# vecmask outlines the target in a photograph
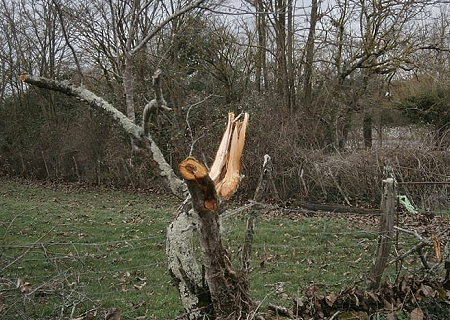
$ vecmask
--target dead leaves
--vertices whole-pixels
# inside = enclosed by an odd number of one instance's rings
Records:
[[[433,233],[431,236],[431,237],[435,251],[436,258],[436,262],[439,263],[441,260],[441,247],[440,243],[437,238],[437,236]]]
[[[143,282],[139,284],[134,284],[133,287],[138,290],[141,290],[146,286],[147,282]]]
[[[130,286],[136,290],[143,290],[145,286],[146,288],[147,282],[147,277],[140,271],[134,271],[130,273],[131,272],[127,271],[123,273],[119,273],[113,276],[117,279],[117,283],[113,286],[118,287],[121,292],[126,293],[130,290]]]
[[[339,312],[339,319],[368,319],[369,315],[381,312],[385,314],[386,319],[397,319],[397,314],[409,314],[408,320],[422,320],[426,319],[424,311],[419,305],[428,301],[435,301],[443,304],[447,306],[450,305],[450,291],[446,290],[440,282],[409,277],[403,277],[395,284],[384,284],[379,291],[369,291],[359,288],[355,285],[347,288],[340,293],[329,293],[324,295],[319,293],[320,291],[316,284],[312,285],[305,290],[303,298],[294,299],[294,303],[291,314],[306,320],[313,320],[328,319]]]
[[[120,320],[121,316],[121,309],[119,308],[112,308],[108,313],[105,318],[105,320]]]
[[[410,316],[410,320],[422,320],[424,319],[424,315],[423,311],[419,308],[416,308],[412,310]]]
[[[31,283],[30,283],[23,279],[19,278],[17,281],[16,288],[19,289],[20,292],[24,294],[28,294],[28,293],[32,292],[32,287]]]

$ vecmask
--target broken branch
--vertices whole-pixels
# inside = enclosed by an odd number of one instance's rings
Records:
[[[218,202],[217,195],[214,184],[209,175],[206,167],[193,157],[189,157],[179,164],[179,170],[181,175],[186,181],[189,191],[191,195],[194,208],[199,214],[210,213],[215,213],[218,208]]]
[[[216,185],[216,190],[218,195],[225,199],[229,198],[237,188],[240,181],[240,173],[241,159],[245,142],[246,129],[248,125],[249,115],[245,112],[243,121],[238,121],[239,116],[235,119],[234,113],[229,113],[228,122],[220,145],[213,164],[211,167],[209,175]]]

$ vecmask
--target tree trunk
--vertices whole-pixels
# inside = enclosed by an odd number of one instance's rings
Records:
[[[133,59],[130,53],[125,53],[125,63],[123,79],[123,85],[125,94],[126,104],[126,115],[134,124],[135,120],[135,110],[133,80],[133,76],[132,67]]]
[[[244,115],[243,121],[239,121],[239,116],[235,118],[233,113],[229,114],[228,124],[214,162],[211,173],[194,158],[188,158],[180,164],[180,172],[188,185],[179,179],[165,160],[160,150],[149,134],[145,134],[143,128],[137,126],[127,117],[110,104],[87,89],[73,86],[55,80],[23,74],[19,78],[27,83],[78,98],[114,119],[132,139],[135,146],[148,151],[148,155],[157,165],[159,175],[165,179],[173,193],[180,197],[186,197],[188,188],[191,196],[186,199],[177,216],[168,229],[166,250],[169,261],[169,269],[189,319],[245,319],[250,312],[252,301],[248,292],[248,282],[244,273],[234,271],[226,251],[221,242],[219,223],[220,201],[228,199],[237,188],[239,183],[240,164],[248,121],[248,114]],[[204,277],[194,256],[193,237],[197,225],[200,232],[200,243],[202,247]],[[156,92],[158,104],[164,99]]]
[[[261,93],[263,90],[262,83],[264,80],[264,89],[267,90],[267,78],[262,76],[266,73],[266,26],[264,8],[262,0],[255,0],[256,18],[256,29],[258,36],[258,45],[256,54],[255,69],[255,74],[256,90]]]
[[[277,67],[277,93],[282,97],[282,103],[284,107],[290,109],[291,105],[290,101],[289,86],[287,65],[286,48],[286,11],[287,9],[286,0],[276,0],[275,4],[275,23],[276,43],[277,47],[276,51]]]
[[[294,38],[294,7],[293,0],[288,0],[287,9],[287,48],[286,52],[287,58],[287,93],[289,96],[289,109],[291,113],[295,111],[295,83],[294,60],[293,62],[294,52],[293,44]]]
[[[304,84],[303,88],[304,92],[304,104],[306,108],[310,108],[311,101],[312,97],[312,70],[314,59],[314,43],[316,27],[317,22],[318,18],[318,0],[312,0],[311,12],[310,17],[310,24],[308,37],[305,50],[306,50],[305,60],[304,75]]]
[[[363,126],[363,133],[364,145],[365,149],[369,150],[372,148],[373,142],[373,134],[372,130],[373,126],[373,120],[371,115],[368,111],[364,113]]]
[[[220,200],[216,191],[216,186],[210,176],[206,167],[193,158],[188,158],[179,164],[180,173],[187,183],[189,191],[191,195],[193,208],[198,214],[199,220],[200,242],[202,248],[203,262],[205,269],[205,279],[209,287],[214,312],[213,319],[238,319],[245,318],[250,311],[252,303],[248,291],[248,281],[245,274],[234,271],[230,261],[228,255],[221,242],[219,217],[220,207]]]

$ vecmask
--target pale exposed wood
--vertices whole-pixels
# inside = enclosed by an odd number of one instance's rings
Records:
[[[179,169],[181,176],[185,179],[190,181],[202,178],[204,178],[208,175],[208,171],[206,167],[202,164],[198,162],[195,158],[191,157],[189,157],[181,162],[179,165]]]
[[[224,199],[228,199],[231,195],[237,188],[239,184],[240,180],[240,174],[241,160],[243,152],[245,141],[246,129],[248,125],[249,117],[248,113],[244,113],[244,121],[233,121],[232,136],[229,149],[229,153],[228,160],[226,164],[225,174],[223,178],[216,182],[216,189],[218,194]]]
[[[194,208],[201,217],[203,213],[217,213],[218,207],[218,199],[214,184],[211,178],[209,177],[207,168],[201,163],[193,157],[189,157],[181,162],[179,165],[179,170],[181,175],[186,181]]]
[[[233,123],[235,116],[232,112],[228,114],[228,120],[225,131],[218,149],[216,153],[216,156],[212,165],[211,166],[209,174],[214,183],[218,183],[221,178],[222,171],[227,161],[227,159],[232,132]]]

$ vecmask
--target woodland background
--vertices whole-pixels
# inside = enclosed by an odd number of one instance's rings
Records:
[[[145,189],[163,188],[159,176],[152,171],[154,165],[131,149],[130,139],[105,116],[76,100],[61,94],[28,86],[19,80],[19,74],[25,72],[84,86],[107,100],[137,123],[141,123],[143,107],[153,98],[152,76],[156,69],[162,69],[161,82],[164,96],[171,111],[164,110],[154,114],[150,132],[173,168],[190,153],[206,163],[211,163],[225,125],[227,112],[250,112],[250,121],[243,161],[243,178],[237,198],[252,198],[259,176],[264,154],[270,154],[274,164],[274,181],[281,199],[286,203],[299,200],[343,203],[353,205],[378,205],[381,192],[381,181],[389,167],[402,181],[443,181],[449,177],[450,115],[450,14],[448,1],[374,1],[352,0],[321,1],[269,0],[237,1],[196,1],[193,9],[181,15],[172,15],[193,2],[173,0],[88,0],[1,0],[0,5],[0,110],[0,174],[5,176]]]

